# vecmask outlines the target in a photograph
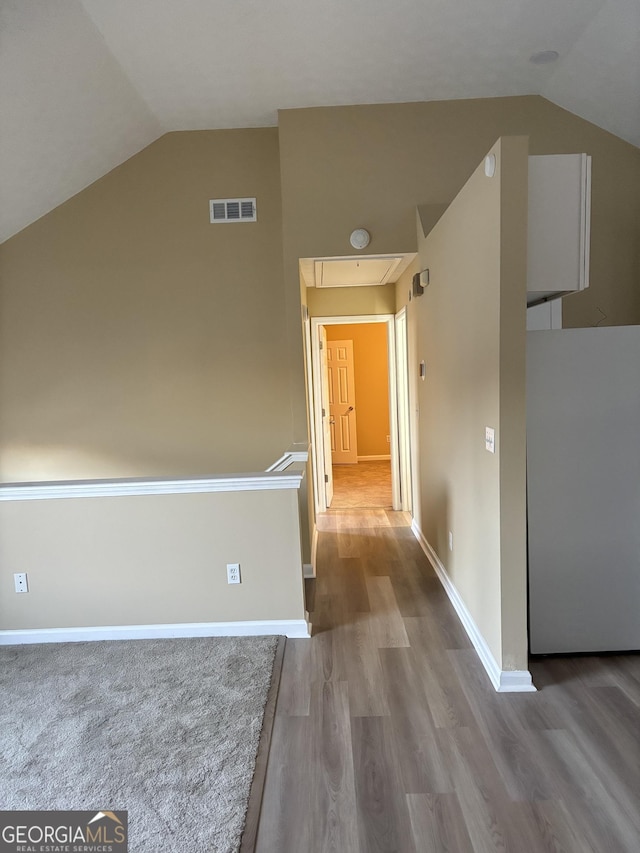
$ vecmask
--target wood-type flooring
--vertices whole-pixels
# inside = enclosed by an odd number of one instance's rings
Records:
[[[256,846],[259,853],[472,853],[563,851],[567,853],[637,853],[640,849],[640,656],[632,655],[548,658],[530,661],[537,693],[496,694],[437,578],[410,531],[405,514],[382,510],[352,511],[321,516],[316,579],[308,582],[308,604],[314,628],[311,640],[287,640]]]
[[[391,464],[389,460],[373,460],[359,462],[355,464],[333,465],[333,499],[331,505],[331,510],[341,510],[347,508],[392,508]]]

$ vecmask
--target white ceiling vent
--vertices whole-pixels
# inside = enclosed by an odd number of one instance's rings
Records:
[[[253,222],[257,221],[257,215],[256,198],[235,198],[233,199],[214,199],[209,201],[210,209],[210,223],[229,222]]]

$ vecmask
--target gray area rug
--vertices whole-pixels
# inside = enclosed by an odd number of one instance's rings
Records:
[[[0,648],[0,809],[21,810],[43,809],[128,810],[130,853],[234,853],[239,849],[278,637],[245,637],[48,644]]]

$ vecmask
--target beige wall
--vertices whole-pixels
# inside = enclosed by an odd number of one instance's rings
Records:
[[[257,620],[304,619],[304,606],[296,489],[267,491],[0,502],[0,629],[26,629]],[[17,596],[12,588],[14,571],[27,571],[30,593]],[[242,584],[227,585],[226,563],[240,562]],[[251,535],[247,535],[249,518]]]
[[[386,314],[394,313],[395,297],[395,285],[390,284],[381,286],[369,287],[364,286],[337,288],[307,288],[307,303],[311,317],[328,316]]]
[[[526,598],[524,367],[525,343],[527,139],[506,137],[494,147],[498,162],[495,178],[487,179],[481,164],[427,237],[419,240],[420,265],[430,269],[431,282],[424,294],[408,304],[417,353],[410,366],[419,409],[418,434],[420,469],[419,523],[425,537],[440,558],[501,669],[527,669]],[[495,455],[484,450],[485,426],[495,427],[497,446]],[[415,381],[416,362],[425,359],[426,379]],[[448,548],[448,531],[453,533],[453,551]]]
[[[358,456],[389,455],[390,446],[387,440],[389,433],[389,387],[388,383],[387,330],[385,323],[364,324],[326,325],[327,340],[349,340],[353,341],[356,406],[356,424]]]
[[[538,97],[532,97],[288,110],[280,112],[280,128],[170,133],[0,247],[0,477],[3,481],[129,475],[175,475],[264,467],[293,441],[308,441],[302,347],[298,258],[352,253],[347,237],[356,225],[371,230],[371,252],[415,251],[414,211],[417,204],[429,209],[450,202],[489,147],[500,134],[529,133],[532,153],[585,150],[593,156],[592,288],[564,301],[566,326],[640,322],[639,250],[640,194],[640,151]],[[310,291],[308,299],[313,314],[385,313],[393,310],[393,287],[376,289],[374,305],[365,287],[343,294]],[[257,195],[258,223],[210,226],[206,211],[210,196]]]
[[[287,369],[282,271],[278,136],[276,128],[250,130],[172,133],[167,135],[0,247],[0,477],[5,481],[159,475],[165,476],[263,470],[292,443]],[[257,196],[258,223],[209,225],[208,198]]]
[[[157,475],[172,476],[265,468],[293,442],[308,441],[300,304],[306,300],[315,315],[393,312],[394,287],[346,294],[301,293],[298,258],[352,254],[348,239],[354,227],[366,227],[372,234],[371,253],[416,251],[415,208],[433,212],[450,203],[500,135],[529,134],[531,154],[585,151],[593,156],[591,288],[564,301],[565,326],[640,323],[640,151],[537,96],[483,100],[282,110],[279,128],[171,133],[167,135],[0,247],[0,481]],[[258,197],[258,223],[211,226],[208,221],[208,198],[246,195]],[[502,433],[507,409],[495,410],[495,378],[476,387],[454,372],[462,404],[477,416],[497,418]],[[501,327],[483,330],[482,341],[471,336],[463,351],[479,365],[494,355],[501,333],[508,348],[519,347],[507,325],[512,307],[505,295]],[[422,489],[422,516],[440,548],[450,484],[446,478],[434,492]],[[509,450],[517,464],[513,481],[505,475],[499,502],[507,518],[519,499],[518,447]],[[458,564],[454,570],[471,601],[494,600],[491,580],[486,590]],[[519,360],[514,356],[514,376],[499,353],[500,378],[515,394],[514,422],[520,417]],[[478,530],[498,509],[493,491],[487,503],[476,504]],[[492,563],[496,546],[504,560],[520,546],[499,539],[482,558]],[[471,325],[467,300],[450,309]],[[409,304],[409,325],[417,323],[419,301]],[[514,656],[505,648],[505,666],[521,658],[516,642]],[[477,412],[471,405],[480,389],[487,393]],[[515,607],[513,633],[520,631],[520,610]],[[481,455],[481,472],[492,462]],[[452,473],[463,462],[451,457]],[[308,560],[308,531],[302,529]]]
[[[529,135],[531,154],[583,152],[593,155],[591,289],[564,300],[565,326],[591,326],[605,319],[601,324],[640,323],[640,150],[537,96],[506,98],[283,110],[279,115],[282,188],[284,266],[287,291],[294,427],[296,435],[306,436],[303,377],[298,366],[300,343],[298,258],[352,254],[348,236],[355,227],[366,227],[371,233],[370,253],[416,251],[415,206],[449,204],[486,152],[502,135]]]

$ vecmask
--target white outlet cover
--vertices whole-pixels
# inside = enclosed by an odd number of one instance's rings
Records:
[[[227,572],[228,584],[241,584],[240,566],[239,562],[234,564],[227,564]]]
[[[485,444],[486,450],[492,453],[495,453],[495,430],[490,427],[486,427],[485,432]]]
[[[14,573],[14,584],[16,593],[28,593],[28,581],[26,573]]]

